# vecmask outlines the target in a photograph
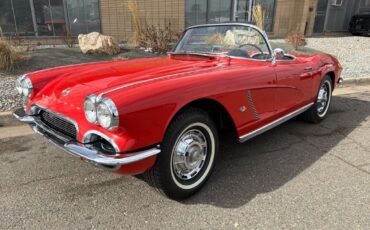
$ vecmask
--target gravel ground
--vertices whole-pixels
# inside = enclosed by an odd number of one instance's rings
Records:
[[[340,61],[343,67],[343,71],[342,76],[345,79],[353,78],[370,77],[370,37],[362,37],[353,36],[349,37],[343,37],[321,38],[307,38],[307,47],[322,51],[323,52],[331,54],[337,57]]]
[[[20,99],[15,89],[14,77],[9,77],[1,76],[0,74],[0,111],[9,111],[14,110],[14,108],[20,107],[21,103]]]
[[[136,58],[154,56],[152,54],[136,50],[126,50],[121,54],[114,56],[101,56],[83,55],[78,49],[56,48],[51,49],[45,49],[33,51],[31,58],[26,61],[17,69],[7,74],[0,73],[0,111],[10,111],[17,107],[21,104],[18,96],[14,88],[14,82],[15,76],[28,72],[57,66],[108,60],[120,58]],[[344,68],[342,76],[345,79],[353,78],[370,77],[370,65],[367,60],[370,60],[370,37],[334,37],[332,38],[308,38],[306,47],[301,48],[299,51],[305,53],[311,53],[324,52],[332,54],[339,58]],[[284,48],[288,53],[292,50],[291,46],[284,44],[284,40],[280,39],[274,39],[272,43],[273,48],[279,47]]]

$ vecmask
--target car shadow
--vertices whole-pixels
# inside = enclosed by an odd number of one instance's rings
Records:
[[[220,145],[220,154],[213,174],[204,188],[192,197],[182,203],[186,204],[208,204],[225,208],[236,208],[246,204],[259,194],[271,192],[278,189],[299,175],[341,142],[345,144],[347,135],[369,117],[370,113],[370,102],[354,97],[335,96],[328,116],[321,124],[312,124],[306,123],[298,118],[289,121],[253,139],[242,144],[237,143],[227,135],[223,135]],[[365,97],[370,98],[370,93],[366,93]],[[361,97],[361,93],[356,95]]]

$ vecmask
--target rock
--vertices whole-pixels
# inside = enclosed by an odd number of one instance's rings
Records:
[[[260,37],[261,38],[258,33],[254,31],[236,30],[230,31],[232,30],[228,30],[224,38],[224,44],[229,45],[227,46],[233,47],[245,44],[251,44],[258,45],[260,41]]]
[[[118,44],[113,37],[109,36],[103,35],[97,32],[91,32],[93,33],[85,34],[87,35],[81,34],[78,36],[79,46],[81,50],[84,54],[106,54],[111,55],[116,54],[120,52],[120,48]]]

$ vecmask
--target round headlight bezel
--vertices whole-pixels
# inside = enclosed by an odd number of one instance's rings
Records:
[[[19,76],[21,77],[17,77],[15,85],[17,92],[21,95],[23,95],[23,91],[22,82],[24,78],[24,76]]]
[[[33,86],[32,81],[26,76],[28,75],[24,75],[19,77],[18,77],[16,81],[16,88],[18,92],[21,96],[28,97],[30,97],[33,91]]]
[[[117,108],[112,100],[108,98],[103,98],[99,103],[96,108],[97,114],[97,118],[99,125],[105,129],[111,130],[117,128],[118,128],[119,122],[119,116]],[[108,123],[107,124],[106,119],[110,119]]]
[[[92,94],[87,96],[84,102],[84,111],[85,117],[89,123],[96,124],[98,123],[97,114],[96,97],[96,96]]]

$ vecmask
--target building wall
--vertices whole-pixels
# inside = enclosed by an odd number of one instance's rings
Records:
[[[144,24],[159,26],[163,28],[170,23],[173,30],[183,30],[185,17],[184,0],[137,0],[138,11],[143,25]],[[128,0],[100,0],[100,9],[101,15],[102,31],[104,34],[113,36],[120,41],[128,41],[133,35],[133,27],[130,13],[128,9]]]
[[[309,13],[310,0],[277,0],[276,3],[274,22],[274,27],[273,32],[270,34],[275,37],[283,37],[287,36],[291,32],[299,32],[304,33]]]
[[[308,12],[307,19],[307,25],[305,33],[305,35],[310,36],[312,35],[314,26],[315,19],[317,6],[317,0],[309,0]]]
[[[356,11],[359,7],[360,0],[353,0],[349,1],[342,1],[342,5],[340,6],[334,6],[330,4],[329,5],[328,13],[327,17],[328,17],[325,29],[325,32],[347,32],[349,27],[349,25],[351,18],[356,12]]]

